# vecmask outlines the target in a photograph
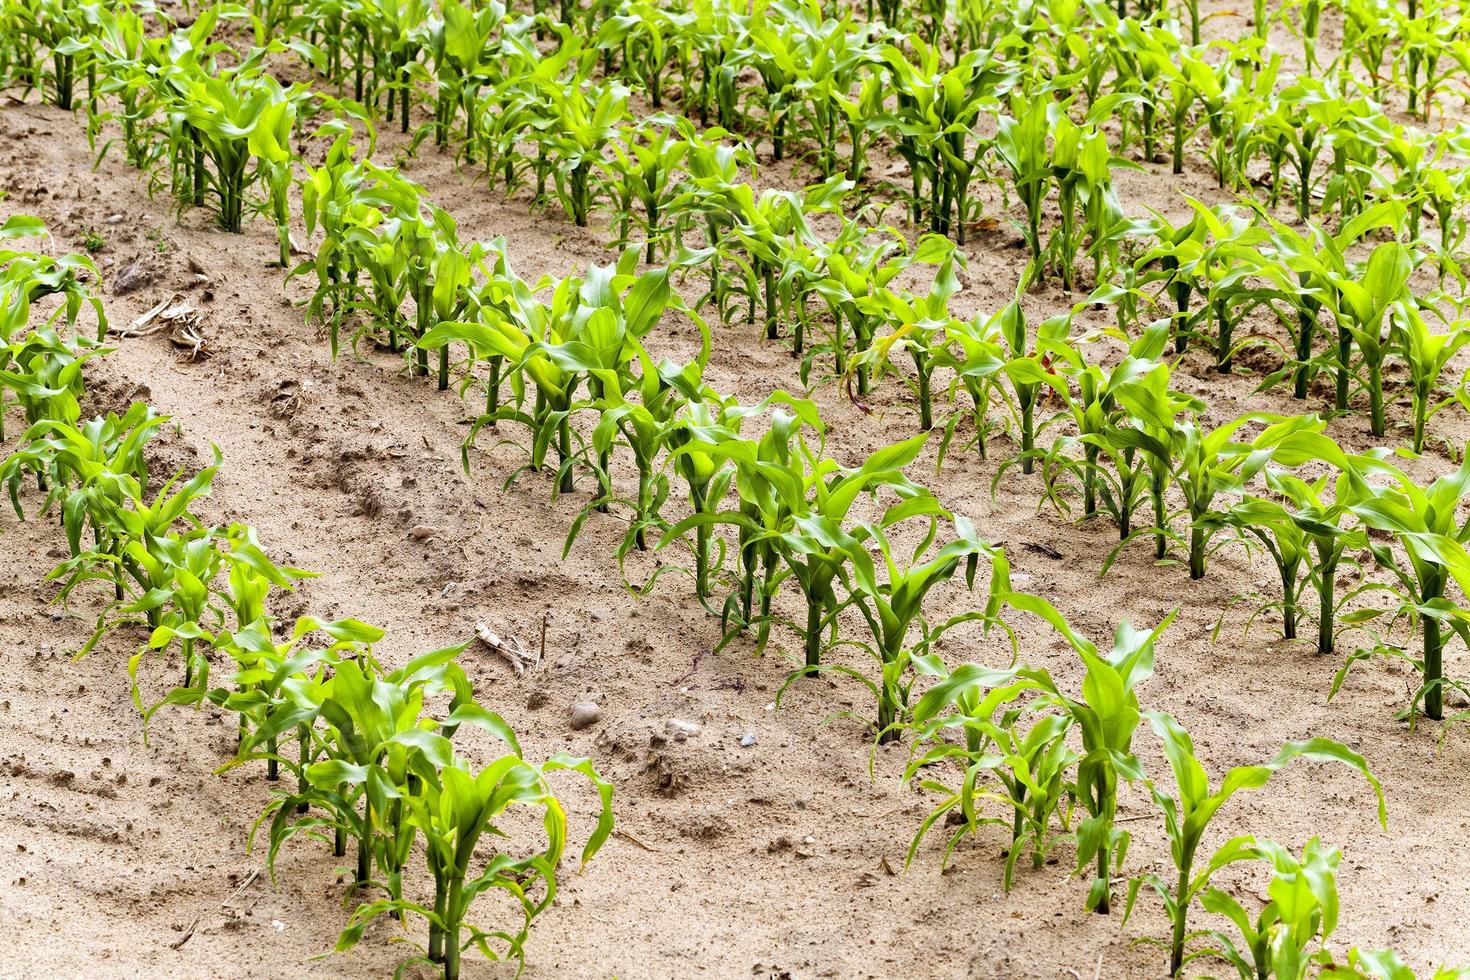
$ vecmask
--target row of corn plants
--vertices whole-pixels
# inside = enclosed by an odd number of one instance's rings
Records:
[[[498,8],[476,13],[455,4],[417,10],[413,68],[380,90],[402,110],[410,98],[433,105],[432,118],[419,132],[444,144],[452,131],[462,138],[463,154],[503,174],[509,184],[533,169],[542,194],[555,174],[558,196],[580,224],[597,195],[590,185],[635,91],[662,109],[664,90],[677,87],[689,116],[745,134],[753,143],[767,139],[778,160],[800,146],[824,179],[840,173],[855,181],[869,174],[865,151],[875,140],[890,144],[907,165],[908,185],[889,188],[909,204],[914,220],[958,238],[982,215],[977,185],[995,183],[1025,205],[1028,223],[1021,226],[1041,273],[1048,265],[1070,287],[1073,256],[1063,253],[1085,241],[1077,228],[1044,246],[1031,226],[1043,202],[1054,199],[1065,226],[1109,193],[1109,172],[1129,156],[1152,161],[1156,145],[1171,144],[1177,173],[1196,134],[1222,186],[1243,191],[1263,166],[1273,206],[1285,190],[1305,215],[1315,207],[1350,218],[1372,200],[1409,197],[1423,209],[1450,213],[1464,183],[1457,132],[1435,134],[1395,123],[1382,106],[1382,86],[1361,86],[1359,65],[1346,61],[1327,72],[1283,80],[1279,60],[1257,36],[1200,44],[1163,7],[1126,18],[1099,2],[1044,12],[1028,23],[1005,19],[1013,13],[995,4],[992,46],[955,52],[931,36],[823,9],[814,2],[761,4],[751,13],[718,8],[707,12],[597,4],[565,22],[550,11],[515,18]],[[383,29],[372,63],[389,62],[397,33]],[[1091,249],[1102,251],[1114,228],[1090,229]],[[1457,229],[1440,229],[1450,254],[1459,246]],[[1120,128],[1110,147],[1098,129],[1111,120]],[[878,93],[896,93],[897,108],[883,105]],[[1094,51],[1087,65],[1078,60],[1078,44]],[[1070,124],[1053,133],[1046,123],[1060,116]],[[342,84],[350,72],[344,68],[325,76]],[[341,62],[313,51],[313,64]],[[549,54],[535,40],[557,38]]]
[[[1412,370],[1413,447],[1422,450],[1430,416],[1460,399],[1445,397],[1441,374],[1465,337],[1454,293],[1415,297],[1406,284],[1414,269],[1433,263],[1441,278],[1458,267],[1444,243],[1456,240],[1455,191],[1441,196],[1439,246],[1423,239],[1418,218],[1426,205],[1413,189],[1386,183],[1394,198],[1369,207],[1333,235],[1314,225],[1307,237],[1255,210],[1244,219],[1230,209],[1194,204],[1189,222],[1125,221],[1110,186],[1115,157],[1094,121],[1079,129],[1059,103],[1013,102],[994,139],[1029,216],[1023,231],[1033,257],[1026,278],[1052,266],[1070,286],[1079,252],[1089,240],[1098,295],[1121,296],[1120,324],[1137,317],[1137,289],[1157,283],[1155,301],[1178,306],[1172,322],[1177,350],[1199,337],[1215,350],[1217,368],[1228,372],[1241,349],[1262,344],[1279,348],[1284,367],[1267,381],[1290,380],[1299,397],[1319,374],[1333,376],[1335,410],[1349,410],[1362,392],[1375,436],[1385,433],[1385,374],[1400,359]],[[755,196],[739,171],[753,156],[718,130],[700,134],[687,119],[659,116],[629,124],[625,100],[606,103],[610,116],[588,103],[576,111],[591,140],[518,157],[527,133],[559,140],[578,128],[543,111],[552,99],[562,111],[578,92],[602,106],[584,73],[598,62],[566,37],[554,58],[531,53],[522,72],[506,76],[509,93],[492,114],[512,132],[493,139],[509,156],[486,149],[486,163],[514,184],[523,168],[534,170],[540,193],[553,184],[572,216],[583,222],[600,189],[615,205],[618,241],[627,243],[640,231],[649,258],[677,256],[680,267],[709,266],[710,300],[726,319],[742,308],[774,338],[781,320],[792,321],[792,347],[805,358],[831,351],[835,376],[845,376],[851,354],[865,354],[876,327],[900,319],[902,308],[853,294],[853,280],[868,270],[891,276],[905,263],[884,260],[891,245],[871,242],[866,219],[847,219],[835,239],[813,234],[810,218],[841,210],[855,184],[836,176],[797,195],[768,191]],[[289,138],[299,105],[349,118],[352,108],[323,103],[298,90],[269,103],[250,132],[247,148],[230,156],[241,166],[256,152],[253,178],[265,181],[279,233],[282,265],[291,259],[286,198],[291,176]],[[219,74],[215,56],[225,46],[208,38],[224,7],[158,45],[160,51],[99,60],[124,89],[181,88],[180,76]],[[173,184],[184,202],[203,201],[204,156],[186,142],[171,146]],[[1405,243],[1365,262],[1349,257],[1366,237],[1387,229]],[[1284,323],[1286,339],[1236,330],[1258,313]],[[140,161],[166,157],[129,111]],[[1051,184],[1063,217],[1043,242],[1040,218]],[[266,49],[254,49],[237,71],[259,82]],[[857,394],[867,393],[869,359],[857,358]],[[1144,241],[1143,259],[1123,263],[1122,245]],[[807,334],[830,323],[831,343],[809,344]],[[243,193],[221,195],[220,206],[236,216]],[[155,92],[142,102],[163,116],[168,98]],[[1449,324],[1449,341],[1420,321],[1425,317]],[[167,109],[170,133],[194,132]],[[920,397],[921,423],[932,416],[928,397]],[[1385,320],[1392,330],[1387,344],[1374,334]],[[430,254],[408,265],[422,268],[435,257]],[[1335,327],[1336,343],[1318,343]]]
[[[1072,627],[1053,605],[1035,596],[1008,592],[996,598],[1004,610],[1041,619],[1079,656],[1086,672],[1077,694],[1057,682],[1049,672],[1016,663],[1002,670],[969,662],[941,672],[916,704],[911,725],[917,745],[903,777],[934,793],[940,801],[923,820],[909,847],[907,862],[913,862],[925,837],[941,826],[946,833],[945,862],[964,839],[988,834],[993,827],[1008,836],[1002,886],[1009,892],[1023,857],[1038,872],[1063,841],[1075,844],[1077,876],[1092,876],[1086,906],[1102,914],[1110,911],[1116,879],[1122,875],[1134,833],[1117,817],[1122,791],[1134,784],[1145,790],[1161,819],[1173,867],[1169,876],[1145,872],[1127,877],[1125,922],[1146,890],[1155,894],[1165,913],[1169,935],[1143,939],[1165,951],[1170,977],[1206,962],[1251,978],[1381,978],[1414,976],[1392,950],[1349,950],[1341,958],[1328,945],[1338,925],[1337,869],[1342,855],[1314,837],[1295,850],[1251,833],[1232,836],[1212,852],[1200,850],[1213,821],[1236,795],[1263,787],[1294,760],[1341,763],[1363,775],[1376,797],[1379,822],[1387,820],[1381,788],[1362,757],[1346,746],[1325,737],[1286,743],[1268,762],[1232,767],[1214,787],[1187,731],[1169,714],[1142,709],[1138,690],[1153,672],[1156,642],[1173,619],[1172,613],[1150,631],[1120,624],[1110,649],[1102,648]],[[1270,875],[1266,900],[1252,910],[1211,881],[1226,867],[1254,863]],[[1137,752],[1144,722],[1157,738],[1168,769],[1164,777],[1149,774]],[[1435,978],[1463,977],[1464,970],[1440,968]],[[1212,927],[1198,928],[1199,914],[1208,913]],[[955,783],[935,773],[954,773]]]
[[[480,701],[457,659],[464,645],[423,653],[395,670],[374,655],[384,631],[352,618],[326,622],[306,615],[284,624],[271,611],[279,596],[312,574],[273,561],[248,524],[211,524],[199,512],[222,465],[217,449],[211,466],[161,477],[150,469],[149,441],[171,420],[143,402],[86,419],[85,364],[103,353],[107,322],[85,282],[97,278],[89,260],[8,249],[0,253],[0,289],[12,314],[4,324],[0,411],[18,405],[28,425],[0,466],[18,517],[56,516],[70,552],[47,576],[58,585],[57,601],[69,605],[100,586],[101,612],[77,656],[143,636],[127,665],[134,700],[146,724],[165,706],[215,706],[238,719],[238,752],[220,771],[264,762],[267,782],[280,785],[251,833],[265,837],[271,877],[281,848],[297,837],[320,839],[339,857],[355,847],[354,910],[336,949],[349,950],[379,916],[424,919],[428,939],[414,958],[457,978],[465,949],[524,963],[532,921],[552,905],[569,836],[567,814],[549,776],[565,770],[586,776],[597,795],[596,824],[580,853],[584,865],[612,832],[612,787],[587,760],[558,753],[539,765],[525,758],[512,729]],[[510,840],[487,849],[507,812],[524,809],[540,815],[545,841]],[[519,908],[513,925],[479,926],[470,908],[486,892],[509,894]],[[488,733],[499,756],[481,767],[457,733],[468,728]],[[0,240],[45,234],[33,219],[11,218],[0,230]],[[432,877],[432,900],[417,897],[416,855]],[[77,331],[86,304],[96,307],[97,337]],[[58,307],[40,326],[30,328],[31,303]],[[148,679],[159,668],[175,674],[178,684]]]
[[[477,12],[451,3],[439,11],[417,2],[350,12],[344,18],[358,28],[355,60],[344,56],[343,11],[309,6],[289,21],[292,48],[329,79],[352,84],[354,97],[407,122],[410,101],[431,102],[433,119],[420,132],[443,144],[454,129],[468,158],[480,158],[512,184],[533,170],[539,192],[559,198],[579,224],[585,222],[633,90],[660,106],[664,72],[673,71],[691,114],[738,131],[769,136],[775,157],[796,141],[813,145],[822,177],[864,178],[864,147],[875,139],[890,143],[907,164],[911,186],[895,189],[911,206],[913,218],[960,239],[980,214],[976,181],[1008,188],[1027,211],[1022,229],[1039,275],[1050,267],[1070,287],[1077,250],[1087,241],[1095,262],[1120,230],[1108,204],[1112,171],[1131,153],[1150,161],[1155,141],[1172,140],[1177,173],[1186,141],[1197,132],[1208,137],[1206,154],[1223,186],[1245,190],[1252,168],[1267,163],[1272,204],[1290,179],[1303,218],[1315,201],[1349,219],[1375,198],[1410,199],[1414,226],[1425,209],[1439,214],[1446,258],[1463,238],[1453,212],[1464,182],[1457,133],[1436,135],[1396,124],[1379,108],[1380,86],[1358,92],[1359,66],[1347,62],[1326,75],[1281,80],[1279,59],[1256,37],[1202,45],[1185,37],[1163,7],[1127,19],[1098,2],[992,27],[993,45],[959,54],[924,32],[910,34],[811,3],[763,3],[749,15],[722,10],[707,15],[597,4],[565,23],[552,10],[515,18],[499,7]],[[185,204],[218,195],[221,220],[233,228],[246,161],[253,161],[249,181],[266,180],[300,92],[257,92],[262,58],[289,45],[275,40],[234,64],[215,63],[225,48],[205,41],[218,19],[246,20],[258,41],[272,36],[273,14],[225,5],[207,8],[184,45],[140,31],[133,12],[18,7],[13,78],[38,84],[35,66],[64,47],[85,65],[92,85],[132,103],[179,104],[170,127],[171,181]],[[1061,225],[1044,245],[1036,223],[1043,205],[1054,199]],[[1079,34],[1100,50],[1091,67],[1077,63]],[[877,92],[898,93],[894,112],[874,99]],[[1099,129],[1110,120],[1120,126],[1113,146]],[[846,139],[851,159],[838,166],[837,139]],[[244,132],[262,132],[246,149]],[[549,53],[536,41],[556,37]],[[753,72],[763,85],[742,85]]]

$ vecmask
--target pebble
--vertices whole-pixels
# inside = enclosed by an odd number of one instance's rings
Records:
[[[414,541],[425,541],[436,536],[439,532],[437,528],[427,525],[417,525],[410,530],[409,535]]]
[[[743,748],[751,748],[757,744],[757,737],[753,734],[747,734],[740,740],[740,746]]]
[[[115,213],[106,217],[105,223],[109,225],[115,225],[119,224],[124,220],[124,216],[120,213]]]
[[[682,741],[690,737],[697,736],[702,730],[702,726],[698,722],[680,719],[672,718],[667,720],[665,727],[666,732],[674,737],[676,741]]]
[[[585,729],[596,723],[600,718],[600,708],[596,703],[588,701],[579,701],[572,705],[570,711],[570,722],[572,730],[579,731]]]

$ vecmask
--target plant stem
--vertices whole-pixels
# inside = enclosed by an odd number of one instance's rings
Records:
[[[443,927],[431,922],[427,954],[429,961],[439,963],[444,962],[445,938]],[[443,871],[435,867],[435,893],[433,909],[436,917],[443,923],[446,910],[447,895]]]
[[[1299,611],[1298,594],[1300,586],[1297,582],[1297,566],[1292,565],[1280,567],[1283,587],[1283,638],[1288,640],[1297,638]]]
[[[370,879],[370,866],[371,846],[373,834],[372,804],[365,792],[363,798],[364,809],[363,818],[363,832],[358,841],[356,884],[364,887]]]
[[[1190,578],[1194,580],[1203,579],[1205,574],[1205,538],[1204,529],[1200,526],[1198,521],[1192,520],[1189,553]]]
[[[1430,392],[1416,390],[1414,394],[1413,419],[1413,437],[1412,448],[1415,453],[1422,453],[1425,439],[1427,418],[1430,396]]]
[[[1334,621],[1335,607],[1334,594],[1336,558],[1329,562],[1322,561],[1322,549],[1318,547],[1320,568],[1318,585],[1319,605],[1319,621],[1318,654],[1329,655],[1334,652]]]
[[[1177,977],[1182,969],[1186,934],[1186,925],[1188,909],[1187,894],[1189,888],[1192,860],[1186,858],[1179,870],[1179,876],[1175,896],[1175,910],[1171,943],[1170,966],[1170,977]]]
[[[495,355],[490,358],[490,376],[487,386],[487,392],[486,411],[487,415],[493,415],[498,411],[500,398],[501,374],[503,355]],[[489,423],[494,426],[496,422]]]
[[[573,489],[573,484],[571,468],[568,464],[571,451],[571,437],[569,419],[570,411],[564,411],[557,423],[557,449],[560,474],[558,489],[560,493],[570,493]]]
[[[1231,348],[1233,329],[1234,325],[1229,316],[1226,301],[1220,298],[1215,304],[1218,338],[1216,371],[1221,374],[1230,374],[1232,370]]]
[[[1099,452],[1099,447],[1087,443],[1084,447],[1084,470],[1083,475],[1084,497],[1084,518],[1090,517],[1096,514],[1097,510],[1096,491],[1096,474],[1095,470]]]
[[[769,265],[764,265],[763,270],[766,322],[766,337],[771,340],[778,339],[777,308],[775,290],[775,280],[774,269]]]
[[[308,783],[305,772],[311,761],[311,727],[302,723],[298,728],[299,758],[298,785],[297,790],[299,796],[306,797]],[[297,805],[297,813],[305,813],[309,808],[309,803],[303,802]]]
[[[1031,474],[1034,470],[1034,459],[1031,454],[1034,447],[1034,413],[1035,391],[1022,399],[1022,443],[1021,447],[1022,455],[1021,465],[1023,474]]]
[[[1312,344],[1317,323],[1316,314],[1320,304],[1313,299],[1303,296],[1303,305],[1298,311],[1298,331],[1296,351],[1297,360],[1300,364],[1295,373],[1294,379],[1293,396],[1298,399],[1305,399],[1310,370],[1308,364],[1312,355]],[[1299,275],[1299,281],[1304,289],[1306,285],[1306,275]]]
[[[1382,436],[1385,431],[1385,415],[1382,376],[1382,361],[1376,361],[1368,365],[1370,412],[1370,431],[1375,436]]]
[[[915,347],[912,354],[916,368],[918,381],[918,395],[920,414],[920,430],[928,433],[933,427],[930,382],[926,354],[922,351]]]
[[[1336,366],[1335,391],[1334,405],[1337,410],[1342,411],[1348,409],[1349,371],[1349,365],[1353,343],[1352,334],[1343,327],[1338,327],[1338,362]]]
[[[815,675],[815,668],[821,663],[821,624],[826,604],[818,597],[809,594],[807,598],[807,622],[805,638],[805,661],[808,675]]]
[[[880,684],[878,702],[878,717],[877,722],[879,733],[878,744],[890,744],[900,740],[900,731],[893,727],[896,720],[897,710],[896,698],[892,689],[885,679]]]
[[[1440,721],[1443,715],[1442,656],[1441,626],[1439,620],[1425,614],[1422,618],[1424,634],[1423,648],[1425,672],[1425,683],[1428,688],[1425,697],[1425,715],[1431,719]],[[1439,570],[1430,573],[1424,587],[1424,598],[1425,602],[1442,597],[1444,589],[1444,572]]]
[[[703,599],[709,595],[708,574],[709,525],[703,524],[695,529],[695,565],[696,593],[698,598]],[[699,486],[691,486],[691,494],[694,513],[700,513],[704,510],[706,488]]]
[[[1167,516],[1165,510],[1164,495],[1166,487],[1166,474],[1151,471],[1150,493],[1155,519],[1155,559],[1160,560],[1165,559],[1167,552]]]
[[[460,938],[460,921],[456,912],[461,907],[463,882],[461,877],[456,877],[450,887],[446,902],[448,920],[445,925],[444,936],[444,980],[455,980],[459,977],[461,953]]]

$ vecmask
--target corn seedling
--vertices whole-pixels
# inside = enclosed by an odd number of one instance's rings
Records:
[[[1152,674],[1155,642],[1175,617],[1173,612],[1149,633],[1136,630],[1125,621],[1118,626],[1112,650],[1104,655],[1089,639],[1074,631],[1054,606],[1039,597],[1018,593],[996,596],[996,602],[1043,618],[1073,649],[1082,660],[1086,672],[1080,701],[1063,693],[1046,671],[1033,671],[1030,677],[1068,713],[1081,734],[1082,750],[1076,777],[1076,794],[1087,815],[1076,827],[1078,875],[1095,862],[1095,872],[1087,899],[1087,908],[1106,915],[1110,911],[1113,874],[1123,865],[1131,839],[1129,832],[1118,827],[1115,819],[1119,779],[1131,783],[1144,775],[1132,748],[1133,737],[1142,718],[1135,688]]]
[[[911,863],[924,836],[941,820],[957,810],[962,820],[946,845],[945,859],[962,839],[988,825],[1007,826],[1011,833],[1002,885],[1009,892],[1018,862],[1029,846],[1033,868],[1041,869],[1053,844],[1069,829],[1074,802],[1068,776],[1080,758],[1065,742],[1073,723],[1070,714],[1056,712],[1047,698],[1021,699],[1038,688],[1021,670],[997,670],[966,664],[944,674],[914,705],[911,724],[918,746],[933,741],[935,746],[914,757],[905,770],[905,783],[951,759],[964,766],[964,778],[956,789],[931,776],[920,781],[920,787],[942,794],[942,801],[926,816],[910,845],[905,864]],[[940,736],[956,728],[963,735],[964,745],[943,740]],[[986,816],[985,803],[999,803],[1003,816]],[[992,788],[991,777],[1001,785]]]
[[[1191,737],[1170,715],[1162,712],[1147,712],[1146,717],[1161,741],[1174,778],[1177,798],[1150,781],[1151,794],[1163,814],[1178,879],[1172,890],[1156,875],[1141,876],[1130,883],[1128,905],[1130,912],[1140,888],[1146,884],[1160,896],[1173,928],[1168,945],[1171,976],[1179,976],[1186,962],[1187,920],[1191,905],[1206,890],[1214,873],[1229,864],[1257,856],[1253,838],[1237,835],[1213,853],[1203,869],[1196,868],[1197,853],[1208,826],[1221,807],[1240,791],[1262,788],[1279,770],[1294,759],[1340,762],[1361,772],[1377,794],[1379,822],[1386,827],[1386,805],[1380,785],[1361,756],[1340,743],[1324,738],[1287,743],[1269,763],[1234,767],[1226,773],[1218,789],[1211,791],[1207,773],[1195,754]]]
[[[1470,643],[1466,612],[1445,595],[1452,580],[1464,594],[1470,595],[1470,558],[1465,545],[1470,539],[1470,519],[1459,520],[1459,507],[1470,487],[1470,458],[1466,458],[1455,472],[1440,477],[1424,488],[1404,473],[1383,463],[1378,467],[1391,476],[1392,483],[1385,487],[1373,486],[1350,506],[1350,511],[1370,529],[1389,534],[1400,547],[1408,565],[1401,564],[1387,544],[1370,537],[1367,543],[1378,564],[1395,576],[1394,594],[1401,604],[1398,611],[1423,631],[1423,657],[1413,663],[1423,672],[1423,685],[1414,697],[1415,708],[1422,699],[1424,713],[1434,721],[1443,718],[1443,629],[1448,629]]]

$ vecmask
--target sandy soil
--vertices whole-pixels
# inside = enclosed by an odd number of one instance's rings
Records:
[[[227,462],[205,511],[214,519],[251,521],[276,557],[321,572],[282,614],[354,615],[389,629],[380,653],[390,662],[469,638],[476,621],[546,646],[545,662],[523,678],[479,646],[463,660],[486,701],[508,717],[532,757],[565,750],[589,755],[617,784],[618,833],[583,875],[567,875],[557,907],[540,921],[529,948],[530,977],[1140,977],[1162,975],[1163,956],[1135,939],[1166,932],[1158,902],[1145,897],[1130,924],[1083,912],[1086,881],[1069,877],[1071,853],[1001,894],[1002,836],[965,842],[943,874],[937,834],[904,872],[904,850],[931,802],[899,784],[907,746],[871,751],[863,725],[832,713],[870,708],[855,684],[827,678],[798,683],[772,708],[791,663],[789,635],[760,658],[738,642],[711,656],[719,622],[697,610],[687,578],[667,575],[649,598],[633,600],[609,557],[623,531],[617,517],[595,516],[565,561],[560,545],[586,491],[552,501],[549,478],[526,475],[502,493],[519,451],[483,438],[466,476],[458,452],[472,407],[397,373],[398,361],[379,355],[335,359],[292,301],[303,296],[272,267],[274,232],[260,220],[231,237],[194,212],[179,219],[115,158],[93,171],[79,122],[50,107],[11,103],[0,110],[0,215],[36,213],[68,250],[92,227],[104,235],[106,279],[137,258],[156,278],[141,291],[106,298],[110,317],[124,324],[177,288],[205,310],[210,358],[185,362],[163,336],[128,339],[92,373],[102,409],[145,397],[180,423],[159,446],[168,465],[198,465],[217,444]],[[16,522],[0,516],[0,840],[0,976],[385,976],[403,953],[384,924],[352,953],[319,961],[341,928],[346,879],[326,852],[307,844],[286,849],[273,887],[245,839],[270,790],[256,769],[212,775],[233,751],[230,722],[213,711],[161,714],[145,746],[127,690],[128,637],[71,662],[95,612],[86,600],[64,613],[44,577],[64,548],[52,521]],[[1329,704],[1334,663],[1272,641],[1269,622],[1243,636],[1244,610],[1228,611],[1217,643],[1210,632],[1232,596],[1276,586],[1272,567],[1233,548],[1219,554],[1201,583],[1133,548],[1103,580],[1096,573],[1116,532],[1037,512],[1038,480],[1010,470],[989,493],[995,465],[958,452],[934,475],[932,450],[913,472],[1011,555],[1019,586],[1048,597],[1087,634],[1105,640],[1122,616],[1147,626],[1179,606],[1143,699],[1186,724],[1211,772],[1271,757],[1283,740],[1327,734],[1365,753],[1390,796],[1390,831],[1378,829],[1367,784],[1342,768],[1299,764],[1221,814],[1208,840],[1248,831],[1297,846],[1314,834],[1343,848],[1341,945],[1395,946],[1417,967],[1470,954],[1469,744],[1394,722],[1410,679],[1376,664],[1358,672]],[[504,235],[522,277],[568,273],[607,259],[603,235],[505,201],[429,148],[405,170],[458,219],[464,238]],[[918,427],[913,403],[891,379],[863,414],[829,381],[814,388],[836,455],[850,462]],[[753,401],[777,387],[799,390],[795,360],[742,323],[716,328],[711,383]],[[958,313],[999,307],[1023,263],[1017,235],[1005,224],[973,245]],[[1214,423],[1250,408],[1296,411],[1284,394],[1255,396],[1256,371],[1222,380],[1199,354],[1186,357],[1177,380],[1210,401]],[[1214,198],[1207,173],[1173,177],[1158,167],[1119,179],[1126,206],[1180,210],[1182,191]],[[1163,871],[1169,864],[1158,815],[1140,787],[1126,794],[1121,817],[1135,832],[1130,871]],[[1076,658],[1034,622],[1021,621],[1021,659],[1076,685]],[[942,646],[948,659],[1006,663],[996,640],[956,630]],[[670,321],[655,334],[657,353],[689,353],[693,327]],[[1047,288],[1026,299],[1035,316],[1065,310],[1072,298]],[[581,699],[601,704],[600,722],[574,733],[568,708]],[[952,588],[938,597],[936,616],[966,609],[975,600]],[[1332,426],[1343,441],[1364,446],[1365,421],[1351,417]],[[680,743],[664,733],[669,718],[698,722],[701,733]],[[1438,430],[1462,446],[1470,425],[1446,412]],[[1259,894],[1262,880],[1226,871],[1220,884]],[[1146,764],[1163,772],[1154,738],[1139,736]],[[467,959],[469,976],[504,976],[510,971]],[[438,529],[426,542],[408,535],[421,524]],[[1419,472],[1443,471],[1445,458],[1429,458]]]

